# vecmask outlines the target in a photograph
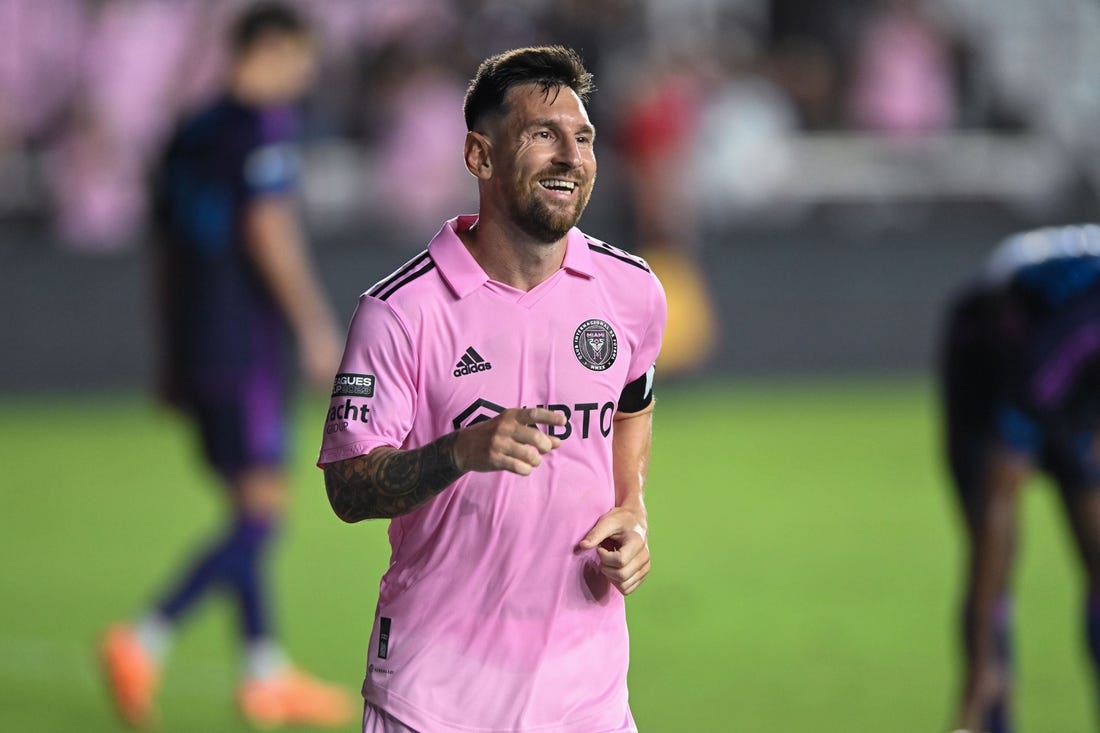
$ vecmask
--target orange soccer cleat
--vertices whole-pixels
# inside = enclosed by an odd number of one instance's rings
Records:
[[[258,728],[272,728],[284,725],[307,725],[325,727],[337,727],[349,723],[353,717],[353,705],[351,695],[344,689],[321,682],[291,667],[281,673],[270,678],[248,680],[242,683],[238,691],[238,702],[243,715],[249,723]]]
[[[100,660],[103,667],[109,691],[119,715],[125,723],[136,728],[150,728],[155,722],[154,698],[159,679],[159,672],[156,662],[141,645],[132,627],[120,624],[110,627],[103,637],[100,648]]]

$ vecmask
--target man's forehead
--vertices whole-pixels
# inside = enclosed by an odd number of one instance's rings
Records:
[[[506,116],[518,123],[525,124],[534,119],[552,119],[575,122],[581,124],[591,124],[585,105],[573,89],[565,85],[547,88],[538,83],[527,83],[510,87],[505,98]]]

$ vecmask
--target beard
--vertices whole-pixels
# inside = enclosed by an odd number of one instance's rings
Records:
[[[538,196],[538,191],[528,189],[512,198],[509,207],[513,223],[523,232],[537,242],[544,244],[552,244],[561,240],[578,222],[588,202],[592,188],[592,180],[585,186],[578,184],[573,195],[575,200],[570,202],[567,208],[552,208]],[[548,177],[543,174],[540,178]]]

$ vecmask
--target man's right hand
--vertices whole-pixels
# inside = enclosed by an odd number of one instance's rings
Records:
[[[338,370],[342,356],[343,343],[334,327],[326,323],[302,333],[298,338],[300,363],[304,377],[311,388],[326,392],[332,389],[333,380]]]
[[[462,472],[471,471],[486,472],[502,470],[526,476],[541,464],[541,456],[560,446],[561,438],[549,436],[537,429],[534,425],[550,425],[561,427],[566,423],[565,416],[560,413],[541,408],[507,409],[497,417],[462,429],[458,432],[453,451],[457,468]]]

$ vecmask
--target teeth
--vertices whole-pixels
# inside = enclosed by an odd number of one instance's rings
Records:
[[[551,190],[556,190],[572,192],[576,186],[575,182],[558,179],[547,179],[539,182],[544,187]]]

